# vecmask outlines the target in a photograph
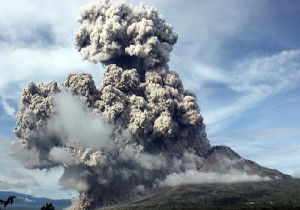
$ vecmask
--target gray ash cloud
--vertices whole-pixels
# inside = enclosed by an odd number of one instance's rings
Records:
[[[211,147],[206,136],[205,128],[195,94],[185,90],[178,74],[168,69],[169,54],[177,39],[177,35],[172,28],[154,8],[141,4],[134,8],[123,1],[111,2],[107,0],[84,5],[79,20],[81,26],[74,32],[76,48],[84,58],[96,63],[100,62],[105,66],[105,70],[102,83],[97,87],[89,73],[69,74],[63,84],[59,85],[53,81],[49,83],[28,83],[24,90],[17,115],[17,126],[13,131],[20,139],[19,144],[15,144],[14,151],[15,156],[23,161],[26,167],[31,168],[48,169],[59,166],[64,166],[64,172],[59,182],[64,189],[74,189],[80,191],[80,201],[73,209],[92,209],[134,199],[139,196],[158,187],[159,183],[172,173],[179,173],[191,169],[199,169],[203,163],[203,157]]]

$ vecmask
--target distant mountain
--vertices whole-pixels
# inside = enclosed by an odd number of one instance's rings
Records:
[[[13,196],[12,195],[16,196],[16,200],[15,198],[13,205],[9,205],[5,208],[2,209],[5,210],[40,210],[41,207],[47,203],[52,203],[56,210],[62,210],[62,209],[71,205],[71,200],[69,199],[56,199],[58,200],[45,198],[40,198],[25,194],[13,192],[11,191],[0,191],[0,198],[4,200],[9,196]]]

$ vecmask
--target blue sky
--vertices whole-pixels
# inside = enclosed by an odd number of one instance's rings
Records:
[[[195,92],[207,127],[207,133],[212,145],[228,145],[245,158],[253,160],[264,166],[277,169],[289,174],[300,177],[300,31],[300,1],[234,0],[225,1],[207,0],[189,0],[183,1],[175,0],[145,0],[144,2],[157,8],[173,26],[180,37],[171,54],[170,69],[178,72],[185,88]],[[35,82],[45,82],[53,80],[62,82],[68,73],[89,72],[98,85],[101,81],[103,70],[101,66],[83,60],[73,47],[73,31],[78,25],[76,20],[81,5],[89,1],[79,0],[43,0],[12,0],[8,1],[0,0],[0,131],[0,162],[1,166],[0,179],[6,182],[0,188],[32,193],[36,195],[55,197],[71,197],[77,193],[61,191],[57,183],[62,169],[47,171],[28,171],[9,156],[9,143],[16,139],[11,132],[15,124],[15,116],[23,87],[31,80]],[[136,5],[139,1],[126,1]]]

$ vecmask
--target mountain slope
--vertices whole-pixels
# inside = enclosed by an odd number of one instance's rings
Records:
[[[251,182],[224,184],[208,184],[186,185],[169,188],[159,194],[149,198],[128,204],[103,209],[148,209],[227,209],[300,209],[300,179],[285,178],[283,179],[261,182]]]
[[[199,172],[213,172],[221,174],[227,174],[230,170],[234,170],[244,172],[250,175],[257,175],[263,177],[268,177],[272,179],[278,179],[287,178],[291,176],[284,174],[277,170],[268,168],[261,166],[253,161],[244,159],[229,147],[225,146],[216,146],[211,148],[205,156],[204,163]]]
[[[172,187],[165,187],[155,194],[131,203],[105,208],[103,209],[194,209],[300,209],[300,179],[293,179],[291,176],[284,174],[277,170],[264,167],[250,160],[244,159],[230,148],[225,146],[215,146],[210,149],[204,157],[204,161],[202,166],[199,170],[200,173],[207,174],[231,175],[233,171],[247,174],[249,176],[254,175],[262,177],[266,177],[268,181],[264,181],[227,183],[220,183],[214,182],[198,184],[181,185]]]

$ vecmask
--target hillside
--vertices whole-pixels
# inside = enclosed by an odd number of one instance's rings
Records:
[[[204,163],[200,169],[200,172],[212,172],[222,174],[226,173],[233,169],[238,171],[245,172],[249,175],[258,175],[264,177],[268,177],[272,179],[278,179],[289,178],[290,176],[282,173],[275,169],[271,169],[261,166],[253,161],[249,160],[243,158],[229,147],[225,146],[213,146],[208,152],[205,156]]]
[[[258,175],[262,177],[267,177],[266,181],[254,181],[230,183],[219,183],[217,181],[199,184],[182,185],[171,187],[167,187],[156,193],[138,200],[129,204],[125,204],[101,209],[126,209],[130,210],[137,209],[300,209],[300,179],[294,179],[288,175],[284,174],[277,170],[264,167],[250,160],[244,159],[230,148],[225,146],[215,146],[205,155],[204,162],[199,171],[203,173],[224,175],[225,174],[230,175],[231,171],[238,171],[247,173],[249,175]]]
[[[162,192],[154,196],[137,201],[130,204],[104,208],[103,209],[131,210],[142,209],[300,209],[300,179],[284,178],[284,179],[262,182],[250,182],[226,184],[204,184],[180,186],[166,189]]]

